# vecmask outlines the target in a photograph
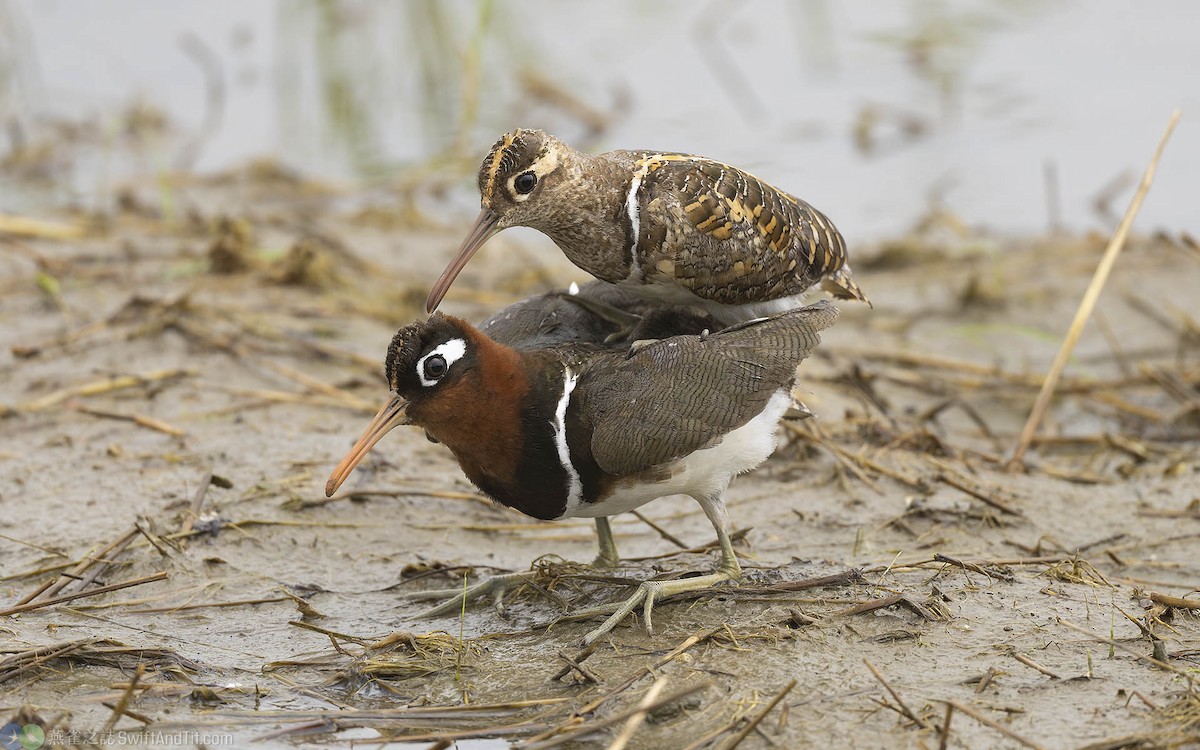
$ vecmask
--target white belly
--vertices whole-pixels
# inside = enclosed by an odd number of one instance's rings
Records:
[[[711,447],[699,450],[668,466],[669,478],[663,481],[648,481],[632,478],[620,481],[608,497],[596,503],[580,503],[568,517],[591,517],[608,516],[632,510],[658,498],[678,494],[686,494],[696,498],[713,496],[721,494],[732,477],[756,468],[775,450],[779,421],[792,402],[790,391],[783,388],[772,396],[764,410],[749,422],[725,435],[721,442]]]

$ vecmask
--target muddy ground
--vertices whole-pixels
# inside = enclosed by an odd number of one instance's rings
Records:
[[[152,189],[130,191],[113,217],[43,216],[56,222],[0,237],[0,685],[0,718],[44,725],[48,743],[119,740],[215,746],[395,745],[476,748],[610,746],[653,685],[659,697],[627,748],[904,747],[1179,747],[1200,743],[1200,593],[1200,253],[1172,236],[1137,237],[1122,255],[1021,473],[1003,467],[1105,242],[1104,236],[998,239],[941,225],[887,244],[852,248],[857,273],[876,307],[850,305],[803,370],[799,393],[819,418],[787,427],[786,444],[761,470],[733,482],[728,498],[746,574],[742,585],[658,606],[651,636],[635,618],[581,662],[576,641],[596,623],[558,620],[565,613],[627,594],[638,579],[708,570],[716,559],[708,522],[690,499],[664,499],[614,521],[624,566],[601,575],[572,563],[595,555],[591,522],[539,523],[480,499],[447,452],[414,429],[393,432],[332,501],[322,495],[326,476],[386,396],[380,362],[393,330],[417,316],[429,285],[461,237],[469,217],[436,215],[383,188],[347,194],[264,167],[177,185],[169,205]],[[494,239],[461,277],[443,309],[477,319],[519,297],[582,278],[542,236],[512,231]],[[483,601],[460,617],[424,618],[401,594],[537,565],[542,577],[496,610]]]

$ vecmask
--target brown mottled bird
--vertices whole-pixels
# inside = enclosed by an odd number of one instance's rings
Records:
[[[525,346],[503,345],[461,319],[438,314],[399,330],[388,349],[385,370],[393,395],[332,474],[325,490],[331,495],[384,434],[399,425],[417,425],[452,451],[469,480],[496,501],[539,519],[595,517],[600,541],[599,564],[616,564],[617,554],[606,518],[668,495],[687,494],[696,499],[713,525],[720,545],[720,563],[713,574],[667,581],[645,581],[625,603],[581,614],[612,614],[585,638],[589,644],[608,632],[637,605],[644,602],[647,628],[655,598],[705,588],[740,576],[740,568],[730,542],[723,495],[732,477],[755,468],[774,451],[778,422],[790,405],[796,367],[819,342],[818,332],[835,322],[837,309],[825,301],[716,332],[674,336],[618,349],[576,340],[536,345],[544,323],[518,324]],[[463,601],[509,585],[529,573],[515,573],[487,580],[430,613],[455,612]]]
[[[697,304],[726,325],[798,307],[806,290],[817,284],[836,297],[869,301],[853,279],[843,238],[831,221],[815,208],[737,168],[700,156],[640,150],[620,150],[595,155],[581,152],[542,131],[521,129],[502,136],[482,163],[478,176],[482,210],[459,251],[430,291],[426,307],[433,312],[471,256],[496,232],[511,226],[527,226],[547,234],[574,264],[601,280],[622,285],[655,300],[677,304]]]

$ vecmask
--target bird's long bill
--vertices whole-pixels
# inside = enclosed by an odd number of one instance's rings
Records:
[[[475,253],[486,241],[498,231],[499,214],[484,206],[453,259],[435,283],[427,299],[427,312],[432,313],[440,303],[457,276]]]
[[[377,442],[395,427],[407,423],[407,402],[399,397],[393,397],[375,416],[355,444],[334,470],[327,481],[325,489],[327,497],[332,496]]]

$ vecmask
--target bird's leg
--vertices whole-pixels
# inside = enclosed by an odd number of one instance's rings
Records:
[[[720,548],[720,561],[715,572],[702,576],[663,581],[646,581],[597,628],[587,634],[583,640],[583,645],[590,645],[609,632],[641,603],[647,632],[653,634],[652,611],[656,599],[687,592],[705,589],[727,581],[736,581],[740,576],[740,568],[728,534],[728,518],[722,501],[723,489],[718,493],[697,499],[715,528]],[[608,606],[576,613],[580,616],[608,613]]]
[[[504,596],[510,589],[528,582],[529,578],[534,575],[536,571],[524,571],[491,576],[470,587],[429,590],[404,594],[403,598],[412,601],[421,601],[435,599],[446,599],[446,601],[418,615],[420,617],[431,617],[460,612],[466,603],[491,594],[498,613],[503,613],[502,602]]]
[[[609,521],[607,517],[595,517],[599,552],[592,564],[594,567],[605,568],[616,567],[619,563],[619,557]]]

